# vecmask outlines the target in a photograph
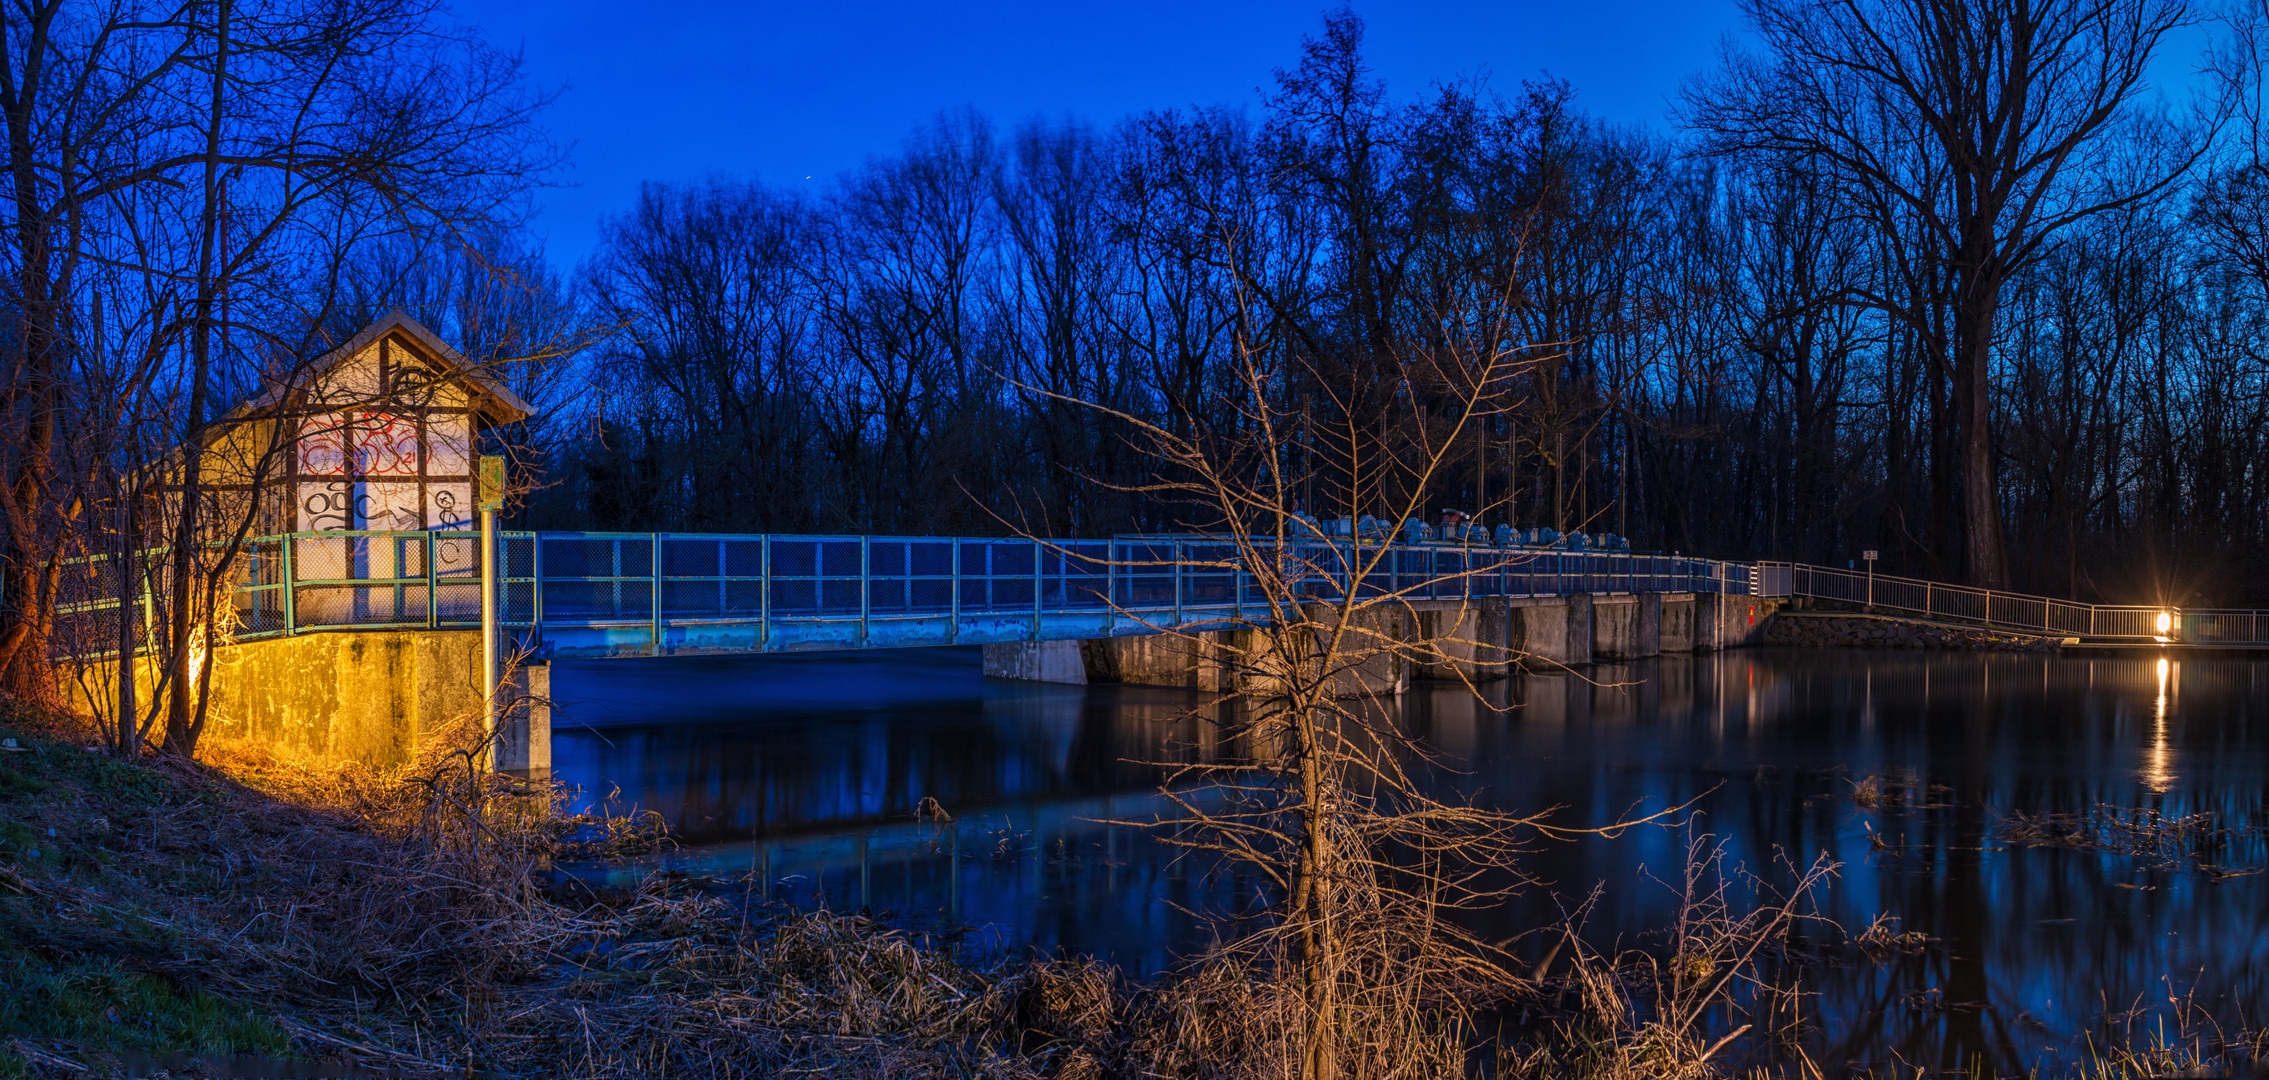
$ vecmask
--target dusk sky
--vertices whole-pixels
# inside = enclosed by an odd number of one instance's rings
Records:
[[[1257,103],[1274,69],[1294,63],[1302,36],[1317,32],[1327,5],[1308,0],[1160,0],[1151,3],[1074,5],[996,0],[968,5],[875,0],[856,4],[660,4],[639,6],[630,20],[618,1],[461,0],[455,11],[501,48],[522,50],[533,83],[562,91],[547,126],[572,153],[553,190],[539,192],[537,229],[556,264],[569,268],[590,254],[600,218],[627,210],[641,181],[753,176],[771,185],[814,189],[873,154],[890,152],[913,129],[944,110],[970,105],[1006,124],[1034,117],[1073,116],[1102,125],[1156,107]],[[1709,66],[1723,37],[1742,31],[1742,17],[1732,0],[1546,3],[1529,0],[1430,0],[1355,5],[1368,24],[1367,54],[1397,98],[1437,82],[1478,77],[1508,92],[1541,72],[1570,80],[1586,109],[1615,121],[1656,124],[1681,81]]]

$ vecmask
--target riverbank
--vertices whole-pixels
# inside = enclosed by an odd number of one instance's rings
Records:
[[[717,1076],[1256,1077],[1286,1075],[1301,1030],[1298,988],[1271,977],[1266,962],[1215,957],[1138,986],[1111,966],[1083,960],[987,959],[849,912],[738,908],[748,882],[649,872],[624,888],[559,888],[548,861],[652,844],[654,833],[536,813],[526,790],[478,784],[459,753],[439,752],[391,776],[316,771],[295,763],[217,748],[215,765],[118,760],[90,751],[64,720],[0,716],[0,825],[0,1076]],[[1720,891],[1645,951],[1595,951],[1567,929],[1513,980],[1430,1000],[1397,1000],[1392,979],[1360,979],[1380,997],[1349,1009],[1348,1077],[1519,1075],[1555,1080],[1698,1080],[1727,1075],[1814,1075],[1776,1046],[1802,1046],[1809,1021],[1795,991],[1834,965],[1864,970],[1949,947],[1933,934],[1880,922],[1848,938],[1805,906],[1744,911]],[[1900,859],[1907,816],[1934,814],[1946,795],[1926,782],[1871,779],[1835,798],[1883,817],[1883,858]],[[2228,1049],[2177,1045],[2058,1071],[2083,1080],[2166,1075]],[[2055,850],[2086,848],[2135,823],[2041,817],[2023,824]],[[2192,856],[2198,837],[2187,826],[2146,832]],[[1739,986],[1737,1000],[1670,1013],[1664,1004],[1710,997]],[[1517,1033],[1514,1046],[1481,1037],[1482,1019]],[[2218,881],[2237,859],[2214,854]]]
[[[2021,652],[2053,654],[2078,640],[2060,635],[2031,634],[1928,620],[1850,612],[1780,611],[1771,616],[1763,632],[1766,645],[1812,648],[1849,648],[1904,649],[1971,652]]]
[[[544,818],[530,793],[478,783],[462,753],[433,753],[397,776],[355,775],[224,750],[225,768],[160,760],[123,761],[89,749],[66,720],[0,717],[0,876],[0,1076],[744,1076],[748,1075],[1070,1077],[1117,1075],[1224,1076],[1268,1074],[1293,1044],[1298,990],[1232,962],[1208,963],[1139,993],[1110,968],[1081,961],[970,962],[856,914],[735,909],[712,881],[654,873],[629,890],[557,888],[547,861],[624,840],[618,826]],[[1351,1024],[1350,1038],[1393,1051],[1408,1075],[1457,1075],[1468,1040],[1453,1022],[1390,1029]]]

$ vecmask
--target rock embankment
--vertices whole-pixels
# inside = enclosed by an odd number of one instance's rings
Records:
[[[1971,651],[2056,652],[2066,640],[2060,637],[2033,635],[1871,615],[1781,612],[1774,615],[1765,629],[1764,643],[1768,645]]]

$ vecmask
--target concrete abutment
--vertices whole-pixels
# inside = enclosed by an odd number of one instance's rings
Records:
[[[1485,681],[1503,677],[1517,669],[1546,672],[1676,652],[1703,652],[1762,643],[1764,623],[1780,601],[1753,597],[1687,593],[1639,593],[1421,601],[1367,609],[1363,626],[1349,628],[1353,649],[1364,661],[1348,676],[1352,692],[1397,693],[1412,679]],[[1252,670],[1260,650],[1270,648],[1269,635],[1247,627],[1229,630],[1103,638],[1074,642],[1009,643],[984,646],[984,670],[988,677],[1077,684],[1120,683],[1235,693],[1241,672]],[[1310,605],[1309,618],[1324,627],[1337,616],[1331,605]]]
[[[408,763],[436,736],[460,720],[477,721],[484,710],[479,631],[397,630],[306,634],[234,644],[215,651],[205,737],[249,742],[281,754],[388,769]],[[497,768],[514,775],[541,779],[551,773],[550,664],[540,661],[513,668],[503,691],[495,751]],[[85,707],[98,695],[106,706],[115,700],[115,662],[90,665],[87,679],[69,684],[65,692]],[[146,662],[136,666],[139,687],[155,686],[154,673]]]

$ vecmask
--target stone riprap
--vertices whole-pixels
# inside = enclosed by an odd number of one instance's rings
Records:
[[[1764,631],[1765,645],[1809,647],[1841,647],[1961,651],[2054,652],[2076,639],[1961,626],[1945,623],[1852,613],[1784,612],[1774,613]]]

